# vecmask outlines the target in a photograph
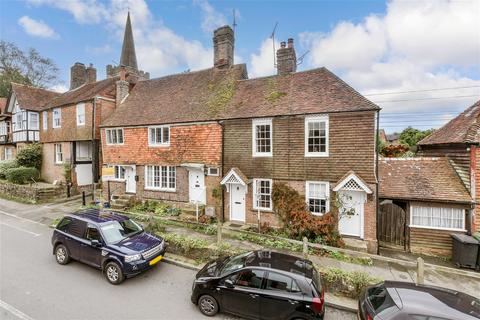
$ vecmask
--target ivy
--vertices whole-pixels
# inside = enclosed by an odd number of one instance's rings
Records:
[[[211,94],[207,102],[208,112],[208,116],[213,117],[218,116],[221,112],[225,110],[227,105],[231,100],[235,92],[235,84],[236,82],[233,74],[229,74],[223,82],[216,84],[212,82],[208,84],[208,88]]]
[[[283,97],[287,95],[287,93],[278,90],[278,84],[275,78],[269,78],[267,82],[267,91],[265,95],[265,99],[271,103],[273,104],[280,100]]]

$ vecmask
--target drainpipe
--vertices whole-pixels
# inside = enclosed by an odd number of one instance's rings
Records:
[[[379,227],[378,223],[379,219],[379,152],[378,148],[379,134],[379,120],[380,112],[379,110],[375,112],[377,117],[376,122],[376,129],[375,150],[375,168],[376,190],[376,228],[377,250],[377,254],[380,254],[379,245]]]
[[[224,172],[224,122],[222,121],[218,121],[218,123],[221,127],[221,175],[222,180],[223,178],[225,173]],[[222,192],[221,210],[221,219],[222,225],[225,221],[224,206],[224,194],[225,192],[223,187],[221,187]]]
[[[468,147],[470,147],[470,193],[473,200],[476,205],[477,200],[476,191],[476,165],[477,161],[476,152],[477,146],[473,144],[472,144]],[[467,230],[469,234],[473,233],[477,230],[476,219],[476,211],[475,204],[471,211],[470,212],[470,219],[469,230]]]
[[[91,160],[92,164],[92,200],[95,201],[95,172],[96,174],[95,167],[95,162],[97,161],[96,157],[95,138],[95,128],[96,108],[97,97],[96,95],[92,101],[92,130],[91,134],[92,154]]]

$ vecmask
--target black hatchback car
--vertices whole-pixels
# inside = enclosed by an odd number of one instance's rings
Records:
[[[57,224],[52,237],[53,252],[58,263],[63,265],[74,259],[102,270],[110,284],[119,284],[127,277],[134,276],[151,267],[161,260],[165,253],[166,247],[164,240],[145,232],[141,226],[132,220],[125,216],[114,212],[95,209],[90,209],[67,215]]]
[[[391,281],[386,281],[377,285],[366,288],[362,294],[359,301],[359,311],[358,315],[361,320],[468,320],[480,319],[480,300],[469,295],[457,291],[439,287],[424,285],[417,285],[412,283]]]
[[[311,261],[280,253],[269,251],[254,251],[213,261],[204,266],[197,274],[193,284],[191,301],[199,306],[200,311],[207,316],[212,316],[221,311],[251,319],[288,319],[323,319],[324,313],[324,291],[319,273],[314,267]]]

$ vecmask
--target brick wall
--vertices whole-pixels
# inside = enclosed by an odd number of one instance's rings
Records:
[[[64,164],[55,164],[55,149],[54,147],[55,143],[44,143],[42,146],[42,159],[41,176],[43,180],[47,182],[52,183],[56,180],[61,181],[65,181],[64,174]],[[63,159],[64,163],[70,161],[72,156],[72,150],[70,142],[59,142],[62,146]]]
[[[221,165],[221,126],[217,124],[200,124],[196,125],[171,126],[170,133],[170,147],[148,147],[148,127],[130,127],[124,128],[124,145],[106,145],[105,134],[105,130],[102,130],[102,155],[104,164],[135,164],[139,165],[152,164],[171,164],[178,165],[184,163],[192,162],[201,163],[209,165]]]

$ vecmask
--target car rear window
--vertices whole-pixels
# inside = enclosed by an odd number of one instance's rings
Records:
[[[367,294],[367,298],[372,307],[375,311],[377,313],[379,313],[387,308],[388,308],[395,305],[394,301],[393,301],[384,285],[379,285],[368,289]]]
[[[68,227],[72,221],[72,219],[68,217],[65,217],[57,224],[56,229],[57,229],[61,231],[66,232],[68,228]]]

